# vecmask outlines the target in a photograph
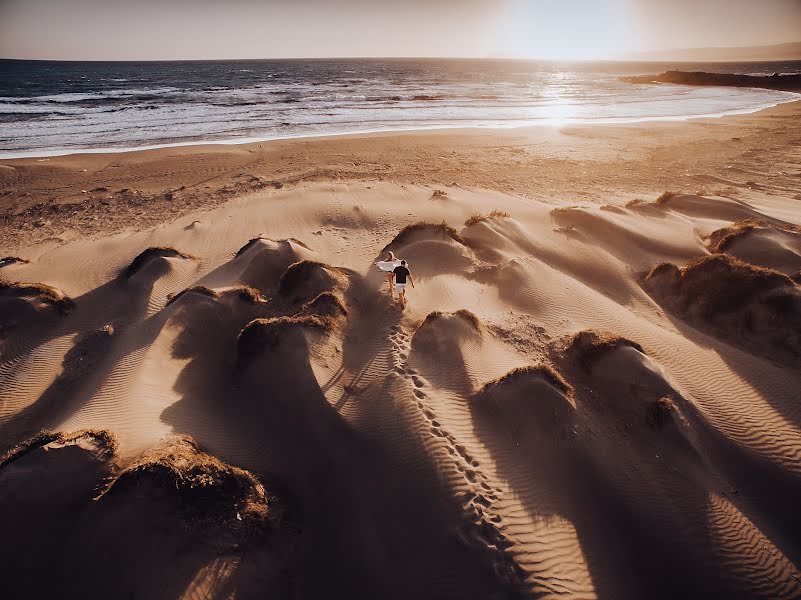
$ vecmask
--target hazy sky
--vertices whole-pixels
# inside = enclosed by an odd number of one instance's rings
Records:
[[[226,0],[0,0],[0,58],[96,59],[261,58],[346,56],[450,56],[483,57],[490,55],[567,59],[615,58],[629,52],[688,47],[765,45],[801,40],[801,0]]]

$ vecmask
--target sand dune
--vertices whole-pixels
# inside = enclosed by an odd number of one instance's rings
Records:
[[[3,579],[7,597],[278,598],[801,598],[801,408],[801,307],[799,213],[772,195],[668,194],[556,204],[493,189],[393,181],[300,181],[287,185],[247,187],[220,203],[150,227],[22,246],[0,264],[0,452],[0,534],[3,540]],[[389,250],[408,261],[416,280],[405,311],[389,298],[385,276],[372,264]]]

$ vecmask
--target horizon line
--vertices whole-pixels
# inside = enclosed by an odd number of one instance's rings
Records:
[[[0,57],[0,62],[41,62],[64,63],[156,63],[179,62],[247,62],[284,61],[288,62],[309,61],[427,61],[446,60],[477,61],[508,61],[558,63],[596,63],[600,62],[613,63],[627,62],[632,63],[663,63],[667,62],[684,63],[742,63],[789,62],[801,62],[801,58],[762,58],[745,60],[731,59],[712,60],[696,59],[647,58],[627,57],[605,58],[544,58],[517,56],[329,56],[327,57],[260,57],[238,58],[174,58],[152,59],[81,59]],[[647,52],[686,52],[687,50],[673,49],[669,51],[651,51]],[[715,47],[697,49],[708,50]]]

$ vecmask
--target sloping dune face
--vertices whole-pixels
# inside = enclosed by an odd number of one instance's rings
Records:
[[[760,207],[717,197],[665,194],[657,202],[559,207],[487,191],[352,182],[266,189],[152,230],[19,252],[0,263],[0,559],[4,597],[376,599],[643,598],[801,598],[801,299],[798,227]],[[373,264],[391,252],[407,261],[414,280],[405,310],[391,297],[386,275]],[[357,198],[359,219],[346,217]]]

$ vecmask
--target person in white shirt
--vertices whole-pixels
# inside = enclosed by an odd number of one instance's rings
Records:
[[[386,272],[389,289],[391,297],[394,299],[394,287],[393,283],[394,275],[393,270],[401,265],[402,261],[397,259],[392,251],[389,251],[385,260],[376,262],[375,265],[379,267],[380,270]]]

